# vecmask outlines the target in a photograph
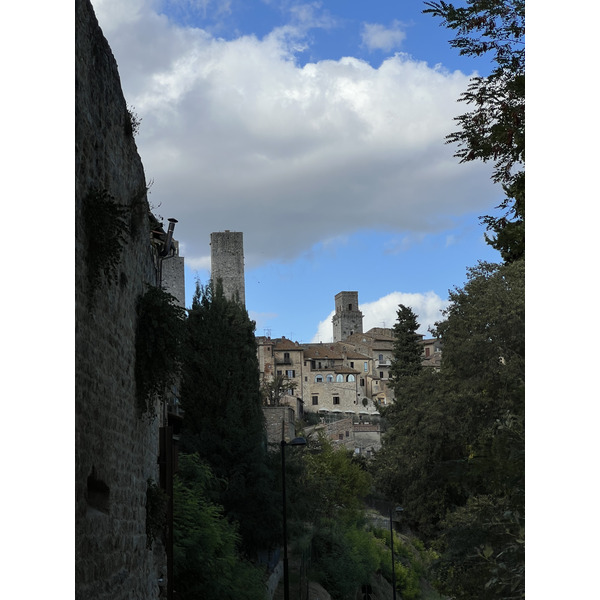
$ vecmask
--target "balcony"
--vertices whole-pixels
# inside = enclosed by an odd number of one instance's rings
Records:
[[[275,364],[278,365],[291,365],[292,363],[291,358],[275,358]]]

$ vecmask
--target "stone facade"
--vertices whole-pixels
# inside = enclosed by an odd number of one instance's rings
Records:
[[[349,335],[363,332],[363,316],[358,306],[358,292],[354,291],[341,291],[335,297],[335,313],[332,319],[333,329],[333,342],[345,340]]]
[[[295,418],[296,412],[292,406],[285,405],[279,406],[267,406],[263,407],[263,412],[265,419],[267,438],[269,446],[277,450],[283,437],[288,442],[295,437]]]
[[[162,259],[162,288],[177,299],[177,303],[180,307],[185,308],[185,285],[184,262],[184,257],[179,255],[179,243],[173,240],[173,254]]]
[[[166,553],[157,542],[152,550],[147,549],[146,522],[146,495],[149,479],[158,481],[159,422],[140,417],[136,405],[134,372],[135,356],[136,303],[148,284],[157,285],[157,256],[150,241],[150,226],[145,175],[131,129],[131,122],[121,87],[116,62],[100,28],[89,0],[76,0],[76,102],[75,195],[76,265],[75,462],[76,600],[146,600],[159,597],[162,580],[166,579]],[[105,190],[125,211],[129,231],[116,268],[114,281],[102,276],[97,287],[92,290],[89,277],[90,254],[85,212],[94,193]]]
[[[243,233],[227,231],[211,233],[211,278],[214,283],[221,279],[225,296],[231,299],[239,299],[240,304],[245,305],[244,255],[243,246]]]

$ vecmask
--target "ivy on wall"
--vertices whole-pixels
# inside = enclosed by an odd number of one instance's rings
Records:
[[[83,202],[83,217],[87,250],[88,281],[90,286],[90,296],[91,298],[101,282],[103,274],[109,283],[116,283],[118,279],[117,268],[120,261],[122,249],[127,242],[129,232],[127,207],[118,204],[113,196],[106,190],[93,190],[88,193]]]
[[[159,485],[150,478],[147,482],[146,501],[146,529],[147,539],[146,544],[148,549],[151,549],[154,540],[163,534],[165,528],[167,523],[167,507],[169,498],[165,491],[161,489]]]
[[[177,305],[177,298],[157,287],[149,286],[147,290],[139,299],[137,309],[136,350],[135,375],[138,407],[142,414],[146,413],[152,421],[156,415],[155,408],[156,400],[164,396],[167,389],[174,384],[180,368],[181,347],[185,310]]]

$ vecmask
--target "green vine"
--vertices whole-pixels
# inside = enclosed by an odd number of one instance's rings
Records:
[[[145,294],[140,297],[137,308],[136,352],[135,373],[137,402],[141,413],[147,413],[152,421],[156,416],[155,406],[157,398],[162,398],[169,387],[173,385],[179,372],[185,310],[176,304],[177,299],[160,288],[149,286]]]
[[[167,520],[167,509],[169,497],[163,489],[155,482],[150,477],[147,481],[146,502],[146,530],[147,538],[146,545],[148,549],[151,549],[154,540],[160,537],[166,528]]]
[[[128,212],[127,208],[117,203],[112,195],[106,190],[97,190],[89,193],[83,201],[83,214],[87,252],[88,279],[90,287],[90,297],[94,294],[101,282],[103,273],[108,283],[114,283],[118,282],[117,268],[120,261],[122,249],[127,240],[129,229],[127,220]]]

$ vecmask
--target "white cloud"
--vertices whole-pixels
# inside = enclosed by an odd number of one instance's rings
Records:
[[[363,331],[366,332],[375,327],[383,327],[392,328],[396,322],[398,306],[402,304],[411,308],[416,315],[419,326],[418,332],[430,338],[428,330],[437,322],[443,319],[441,312],[448,306],[448,301],[441,298],[435,293],[431,291],[426,293],[405,293],[395,291],[375,301],[358,305],[363,315]],[[331,311],[327,317],[319,323],[317,330],[311,341],[315,343],[332,341],[333,337],[332,319],[335,311]]]
[[[363,44],[370,50],[381,50],[387,52],[400,48],[402,43],[406,37],[406,33],[402,30],[402,25],[399,21],[395,20],[389,29],[380,24],[363,23],[363,31],[361,35]]]
[[[178,26],[153,10],[158,1],[94,0],[93,5],[118,63],[125,96],[142,120],[137,142],[148,180],[154,180],[150,200],[165,216],[178,218],[177,237],[184,245],[188,264],[204,265],[209,257],[210,232],[227,229],[243,231],[247,269],[270,260],[291,260],[322,240],[349,235],[363,228],[423,234],[444,229],[451,216],[486,209],[495,202],[489,180],[489,168],[481,164],[460,165],[443,139],[455,126],[453,119],[463,108],[455,101],[467,86],[469,77],[459,72],[449,73],[397,53],[375,68],[353,57],[299,65],[294,54],[305,43],[302,26],[285,26],[260,39],[249,35],[227,41],[202,30]]]

